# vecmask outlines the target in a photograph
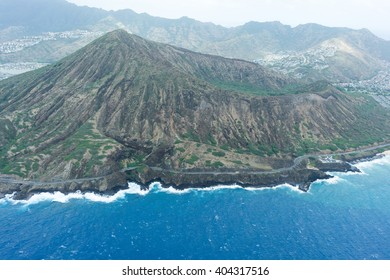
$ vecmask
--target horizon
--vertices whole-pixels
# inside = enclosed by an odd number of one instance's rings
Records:
[[[203,22],[209,22],[226,27],[236,27],[252,21],[259,22],[272,22],[276,21],[288,26],[295,27],[299,25],[312,23],[330,27],[344,27],[357,30],[362,29],[368,29],[377,36],[388,41],[390,40],[390,3],[383,0],[346,0],[341,2],[337,0],[318,1],[314,0],[265,0],[260,2],[255,0],[244,0],[240,1],[228,0],[209,0],[187,1],[169,0],[165,1],[163,5],[156,0],[133,1],[113,0],[65,0],[68,2],[81,6],[85,6],[99,8],[106,10],[117,10],[130,9],[137,13],[146,13],[152,16],[173,19],[177,19],[183,17],[188,17]],[[384,23],[389,21],[389,25]]]

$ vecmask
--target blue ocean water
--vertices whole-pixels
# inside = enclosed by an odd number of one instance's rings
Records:
[[[137,185],[129,183],[129,189],[110,197],[76,193],[66,196],[58,193],[36,195],[28,201],[16,202],[10,198],[0,199],[0,259],[191,259],[386,259],[390,259],[390,156],[370,162],[358,164],[362,174],[346,173],[333,173],[334,179],[315,182],[308,193],[303,193],[291,186],[286,185],[271,189],[244,189],[231,186],[189,190],[182,192],[162,188],[157,184],[153,184],[150,191],[140,191]]]

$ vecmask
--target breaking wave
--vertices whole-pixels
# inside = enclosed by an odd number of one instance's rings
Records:
[[[367,171],[379,165],[379,166],[390,165],[390,154],[388,153],[386,153],[383,157],[375,159],[370,161],[360,162],[354,165],[358,168],[364,172],[365,171]]]
[[[327,179],[322,180],[318,180],[316,181],[322,182],[329,185],[333,185],[338,184],[346,180],[342,178],[335,174],[339,174],[337,173],[329,173],[334,177]],[[352,173],[355,174],[359,174],[357,173]]]
[[[32,205],[44,202],[48,202],[67,203],[72,200],[85,200],[102,203],[112,203],[126,198],[126,195],[132,195],[145,196],[152,193],[163,193],[175,195],[182,195],[197,192],[214,192],[226,190],[235,190],[237,189],[254,192],[268,190],[289,189],[293,191],[301,192],[298,187],[287,184],[282,184],[278,186],[270,188],[266,187],[262,187],[258,188],[254,187],[243,187],[237,184],[231,185],[219,185],[208,187],[178,189],[171,187],[163,187],[160,183],[156,182],[150,184],[149,187],[145,188],[135,183],[128,183],[128,188],[124,190],[121,190],[112,195],[99,194],[91,192],[83,193],[80,190],[73,193],[65,194],[58,191],[50,193],[46,192],[35,194],[26,200],[17,200],[13,199],[15,194],[6,195],[4,198],[0,199],[0,204],[25,205]]]

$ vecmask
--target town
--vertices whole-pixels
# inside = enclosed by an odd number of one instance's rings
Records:
[[[37,36],[26,36],[20,39],[17,39],[0,43],[0,76],[0,80],[16,75],[33,70],[37,69],[44,66],[49,64],[45,61],[34,61],[12,62],[2,62],[1,56],[4,55],[16,53],[24,50],[46,41],[51,41],[73,39],[77,39],[89,37],[91,40],[100,36],[104,33],[102,32],[96,32],[85,30],[73,30],[75,31],[57,32],[47,32]]]

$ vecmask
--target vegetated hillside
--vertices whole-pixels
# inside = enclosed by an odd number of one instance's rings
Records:
[[[123,168],[153,166],[170,169],[193,168],[253,168],[261,171],[288,165],[296,155],[323,150],[334,150],[370,144],[389,139],[389,112],[368,97],[342,93],[325,82],[303,85],[254,63],[201,54],[168,45],[148,41],[119,29],[104,36],[55,64],[35,71],[10,78],[0,82],[0,150],[1,156],[0,173],[10,173],[31,178],[75,178],[105,175]]]
[[[296,76],[313,81],[317,79],[327,79],[333,82],[348,82],[368,79],[387,69],[385,61],[390,62],[390,42],[380,39],[367,30],[354,30],[346,28],[332,28],[314,24],[303,24],[294,28],[277,22],[268,22],[264,23],[252,22],[233,28],[227,28],[210,23],[204,23],[184,17],[173,20],[155,17],[145,14],[138,14],[130,10],[109,11],[77,6],[62,0],[51,1],[43,0],[24,0],[10,1],[6,0],[0,7],[0,40],[4,41],[22,37],[26,35],[38,35],[44,32],[74,31],[76,29],[82,29],[89,32],[84,36],[65,39],[59,37],[52,41],[45,37],[35,45],[24,48],[16,53],[0,53],[0,62],[5,63],[19,62],[22,56],[30,62],[50,63],[73,52],[99,36],[104,32],[123,27],[130,32],[148,39],[178,46],[200,52],[248,60],[257,60],[265,65],[281,69]]]

